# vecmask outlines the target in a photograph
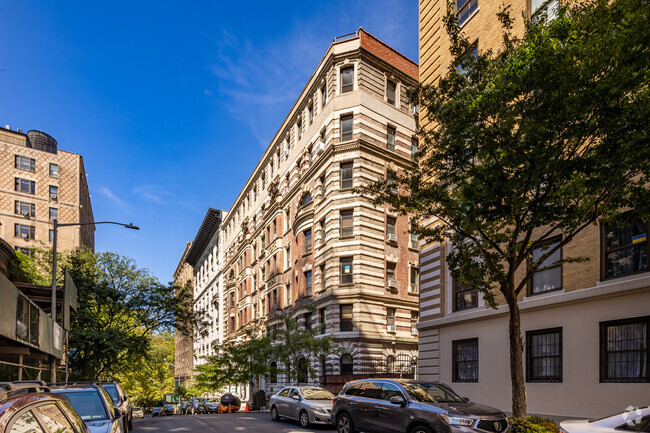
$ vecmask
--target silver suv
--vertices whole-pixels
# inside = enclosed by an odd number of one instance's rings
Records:
[[[339,433],[367,432],[446,433],[476,432],[507,433],[510,429],[507,418],[503,412],[497,409],[471,402],[458,396],[449,386],[439,383],[397,379],[368,379],[347,383],[334,401],[333,410],[333,418]]]

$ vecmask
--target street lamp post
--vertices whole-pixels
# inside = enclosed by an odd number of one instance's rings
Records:
[[[95,222],[65,223],[60,223],[54,218],[53,237],[52,243],[53,247],[52,272],[51,291],[51,316],[54,324],[56,321],[56,289],[57,243],[57,232],[59,227],[61,227],[91,225],[102,224],[109,224],[120,225],[129,229],[139,230],[139,228],[131,223],[127,224],[109,221]]]

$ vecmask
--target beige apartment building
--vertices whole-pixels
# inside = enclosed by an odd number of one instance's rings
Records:
[[[276,391],[287,382],[323,383],[335,388],[356,375],[371,373],[413,373],[417,360],[418,282],[418,241],[409,234],[410,219],[374,205],[354,189],[408,167],[417,145],[415,138],[416,124],[406,92],[418,83],[418,65],[360,28],[356,33],[334,40],[277,132],[222,223],[223,267],[224,282],[222,323],[225,342],[244,338],[244,331],[251,322],[261,318],[271,325],[278,311],[288,312],[307,328],[332,337],[339,351],[319,360],[310,360],[320,377],[271,377],[265,387],[267,391]]]
[[[549,267],[562,256],[586,256],[591,260],[584,263],[566,263],[537,272],[533,277],[520,304],[528,409],[530,413],[559,416],[594,417],[622,411],[629,406],[642,406],[650,403],[650,341],[650,274],[647,267],[648,247],[648,222],[639,220],[631,211],[629,228],[617,228],[602,224],[588,228],[563,250],[548,259]],[[420,259],[420,282],[419,366],[420,378],[449,383],[461,396],[505,410],[511,410],[507,306],[503,305],[495,310],[487,306],[476,290],[454,284],[444,260],[451,247],[444,242],[422,245]],[[442,23],[447,1],[437,0],[419,0],[420,78],[424,84],[435,83],[451,63],[447,37]],[[501,41],[500,26],[495,14],[504,3],[484,0],[457,0],[458,16],[463,32],[475,41],[479,50],[498,49]],[[525,25],[520,10],[534,18],[545,9],[552,11],[556,1],[511,0],[515,32],[522,33]],[[434,219],[423,224],[437,224]]]
[[[49,135],[39,131],[30,131],[26,134],[20,130],[14,131],[8,127],[0,129],[0,237],[6,241],[16,250],[30,255],[34,248],[51,246],[53,231],[53,220],[57,218],[60,223],[83,222],[93,222],[93,214],[82,156],[58,149],[57,141]],[[94,248],[94,225],[90,225],[59,228],[57,239],[59,250],[69,250],[80,247]]]
[[[175,383],[177,386],[183,384],[191,378],[193,374],[193,339],[191,334],[187,335],[177,329],[175,333],[175,358],[174,371]],[[183,288],[188,282],[193,288],[193,267],[186,262],[187,255],[192,245],[192,241],[186,243],[185,248],[173,276],[174,283]]]

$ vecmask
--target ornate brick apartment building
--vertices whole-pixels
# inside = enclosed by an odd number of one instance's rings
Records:
[[[395,215],[385,208],[374,206],[354,189],[375,180],[387,178],[390,169],[399,171],[411,163],[416,125],[406,92],[418,82],[418,65],[363,30],[355,33],[335,40],[325,54],[240,193],[222,224],[224,290],[221,318],[225,342],[243,338],[245,329],[253,320],[263,319],[272,324],[277,310],[289,312],[308,328],[316,328],[324,335],[331,335],[336,347],[342,348],[342,354],[331,354],[323,360],[311,360],[321,375],[308,379],[312,383],[326,380],[325,376],[361,374],[368,365],[381,366],[383,372],[414,371],[417,360],[418,280],[418,241],[409,235],[409,218]],[[276,391],[290,379],[280,375],[266,384],[267,391]]]
[[[174,366],[175,370],[175,384],[179,385],[184,383],[192,377],[194,365],[193,360],[193,339],[191,334],[184,334],[177,329],[175,333],[175,362]],[[189,283],[193,289],[193,274],[194,276],[193,268],[185,261],[188,253],[192,245],[192,241],[186,243],[185,248],[173,276],[173,280],[178,286],[183,287]]]
[[[0,237],[6,241],[16,250],[29,254],[35,247],[50,246],[53,234],[53,220],[57,218],[60,223],[81,222],[93,222],[93,214],[83,161],[80,155],[58,149],[57,141],[49,135],[39,131],[30,131],[26,134],[19,130],[15,131],[8,127],[0,129]],[[59,228],[57,240],[59,250],[68,250],[80,247],[94,248],[94,232],[95,228],[93,224],[84,226]]]
[[[647,271],[648,222],[637,219],[631,212],[629,228],[615,228],[604,224],[590,227],[566,247],[548,260],[549,267],[562,255],[591,257],[587,263],[567,263],[536,272],[520,304],[528,405],[529,412],[550,415],[595,417],[624,410],[628,405],[639,406],[647,404],[650,393],[650,345],[648,339],[650,323],[650,275]],[[450,383],[462,396],[506,410],[511,409],[507,306],[503,305],[495,310],[487,307],[476,290],[454,285],[444,261],[450,247],[446,242],[422,245],[420,260],[421,272],[419,342],[420,378]],[[420,78],[423,83],[434,83],[452,62],[442,21],[447,2],[440,0],[419,0],[420,27],[419,32]],[[484,0],[457,0],[458,19],[464,33],[475,40],[479,50],[500,48],[501,34],[496,14],[504,3]],[[541,11],[555,8],[556,0],[511,0],[515,32],[523,33],[524,23],[519,11],[524,11],[534,19]],[[424,224],[437,224],[434,219]]]

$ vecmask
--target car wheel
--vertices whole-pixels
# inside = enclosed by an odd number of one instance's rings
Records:
[[[343,413],[338,417],[337,422],[337,429],[338,433],[354,433],[354,429],[353,422],[349,415],[347,413]]]
[[[408,433],[433,433],[433,430],[428,427],[429,426],[422,425],[418,425],[408,431],[410,432]]]
[[[304,428],[308,428],[310,424],[309,417],[308,413],[307,412],[303,410],[304,411],[301,411],[299,415],[299,419],[300,425]]]
[[[277,409],[275,406],[272,406],[271,411],[271,419],[274,421],[279,421],[280,419]]]

